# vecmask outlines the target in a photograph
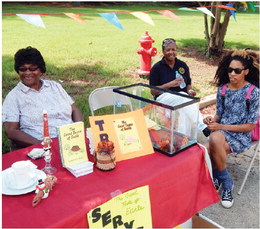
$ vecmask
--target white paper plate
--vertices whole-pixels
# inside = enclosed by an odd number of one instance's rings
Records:
[[[8,188],[17,190],[18,189],[24,189],[30,187],[35,184],[37,180],[38,180],[36,175],[35,172],[30,172],[30,180],[25,184],[21,186],[18,186],[13,176],[12,180],[11,178],[10,180],[11,175],[10,178],[8,175],[8,179],[7,182],[6,182],[8,186]]]
[[[20,195],[28,193],[34,191],[38,182],[38,179],[43,179],[43,181],[46,177],[46,175],[43,171],[36,169],[34,169],[30,172],[35,173],[35,174],[34,178],[31,180],[29,186],[26,187],[21,189],[20,187],[19,189],[16,187],[10,187],[10,183],[8,180],[7,174],[10,172],[8,171],[12,168],[5,169],[7,170],[2,171],[2,194],[9,195]]]

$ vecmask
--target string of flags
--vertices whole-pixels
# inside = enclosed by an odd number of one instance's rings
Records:
[[[207,8],[212,7],[216,7],[225,9],[230,11],[231,14],[235,21],[236,21],[235,9],[233,3],[228,3],[230,4],[222,5],[214,5],[203,7],[199,7],[187,8],[185,7],[176,9],[160,10],[141,11],[131,12],[123,12],[101,13],[63,13],[41,14],[19,14],[5,13],[2,15],[16,15],[27,22],[34,25],[39,27],[46,28],[42,20],[41,15],[59,15],[57,14],[65,15],[81,23],[86,24],[87,24],[87,21],[82,19],[80,15],[93,14],[97,14],[99,15],[110,23],[115,26],[121,30],[125,30],[124,29],[118,17],[117,18],[117,14],[123,13],[127,13],[132,15],[141,20],[153,26],[155,25],[152,19],[147,13],[152,12],[156,12],[168,17],[177,21],[178,21],[182,20],[174,13],[172,11],[180,10],[185,11],[200,11],[214,18],[214,16],[210,10]],[[241,2],[244,4],[250,3],[248,2]],[[248,6],[252,7],[252,4]]]

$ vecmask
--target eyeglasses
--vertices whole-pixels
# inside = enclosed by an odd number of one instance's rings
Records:
[[[234,70],[235,74],[239,74],[244,70],[246,69],[234,68],[229,67],[227,70],[228,73],[232,73]]]
[[[26,72],[28,70],[32,72],[32,71],[36,71],[39,67],[32,67],[28,68],[22,67],[18,69],[18,70],[22,72]]]

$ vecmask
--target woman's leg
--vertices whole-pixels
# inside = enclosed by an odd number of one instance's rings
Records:
[[[231,153],[230,147],[226,141],[225,137],[223,133],[218,131],[214,131],[210,136],[209,143],[209,149],[210,155],[212,162],[213,169],[222,170],[226,169],[226,155],[230,153]]]
[[[232,193],[233,185],[233,181],[231,177],[226,168],[226,161],[227,157],[226,157],[228,153],[231,153],[230,147],[226,141],[225,136],[222,132],[218,131],[214,131],[210,136],[209,146],[213,169],[213,176],[222,186],[223,190],[222,194],[221,201],[223,207],[228,208],[232,207],[234,201],[233,200]]]

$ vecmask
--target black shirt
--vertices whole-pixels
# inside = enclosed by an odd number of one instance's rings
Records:
[[[173,69],[168,65],[164,59],[163,57],[160,61],[153,65],[153,66],[150,71],[149,84],[153,86],[160,86],[171,81],[176,79],[176,71],[178,71],[182,76],[186,84],[186,88],[174,87],[168,89],[174,91],[178,92],[182,91],[187,92],[187,85],[191,85],[191,80],[190,75],[189,68],[186,63],[182,61],[177,58],[175,58],[175,63]]]

